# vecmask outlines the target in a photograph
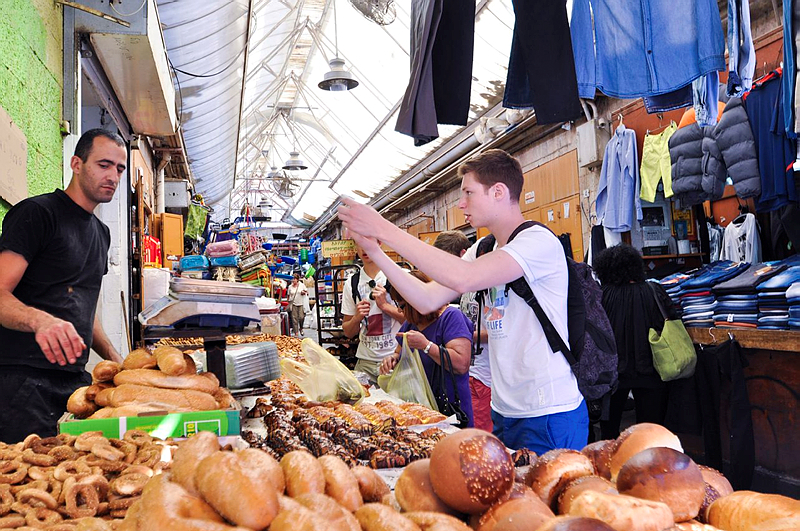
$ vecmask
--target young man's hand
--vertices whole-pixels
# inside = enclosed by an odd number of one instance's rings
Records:
[[[386,307],[390,304],[386,298],[387,292],[384,286],[376,285],[372,290],[371,294],[377,305],[380,310],[384,311]]]
[[[388,223],[374,208],[368,205],[360,203],[343,195],[340,199],[342,204],[338,207],[338,215],[345,228],[359,235],[367,238],[380,239],[380,230],[384,223]]]
[[[367,317],[369,314],[371,303],[367,300],[362,300],[357,303],[356,308],[357,315],[361,318]]]

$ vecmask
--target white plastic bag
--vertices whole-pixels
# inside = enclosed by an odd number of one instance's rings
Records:
[[[365,396],[365,390],[349,369],[312,339],[305,338],[300,347],[307,363],[298,362],[287,358],[280,360],[282,373],[295,383],[310,400],[319,401],[337,400],[349,404],[355,404]]]
[[[433,410],[438,411],[437,403],[434,397],[417,349],[411,349],[407,343],[407,335],[403,333],[403,341],[400,359],[394,368],[391,374],[378,376],[378,385],[389,394],[407,402],[416,402]]]

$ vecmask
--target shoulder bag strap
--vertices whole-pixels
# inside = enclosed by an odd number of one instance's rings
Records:
[[[460,407],[460,399],[456,385],[455,376],[453,371],[452,364],[448,349],[443,344],[439,345],[440,353],[440,362],[443,369],[442,379],[444,379],[444,373],[446,372],[450,378],[453,391],[454,401],[453,400],[455,406]],[[444,387],[444,382],[442,382],[442,390],[446,396],[446,391]]]
[[[663,305],[661,301],[658,293],[655,287],[652,282],[645,281],[649,286],[652,293],[657,306],[665,321],[669,320],[669,315],[666,309]]]

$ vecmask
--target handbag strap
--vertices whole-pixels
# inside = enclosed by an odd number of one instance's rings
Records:
[[[653,294],[654,299],[658,308],[664,319],[664,321],[669,321],[669,315],[662,303],[655,287],[652,282],[645,281],[650,288]]]
[[[451,384],[453,390],[454,402],[456,406],[460,407],[460,399],[456,385],[455,376],[453,372],[452,364],[448,349],[443,345],[439,345],[440,353],[440,361],[443,369],[441,375],[441,387],[446,397],[447,395],[444,382],[444,374],[445,372],[450,376]]]

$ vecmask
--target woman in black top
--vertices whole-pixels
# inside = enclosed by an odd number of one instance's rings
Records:
[[[652,353],[648,339],[649,330],[653,328],[661,332],[664,322],[654,297],[658,296],[665,308],[672,308],[672,303],[668,295],[660,285],[646,282],[643,259],[636,249],[624,243],[604,250],[594,259],[593,268],[602,285],[603,295],[602,304],[607,314],[615,336],[618,354],[619,386],[611,399],[609,420],[601,422],[602,439],[618,438],[622,414],[629,392],[633,392],[637,423],[646,422],[663,424],[666,413],[668,394],[667,386],[660,378],[653,365]]]

